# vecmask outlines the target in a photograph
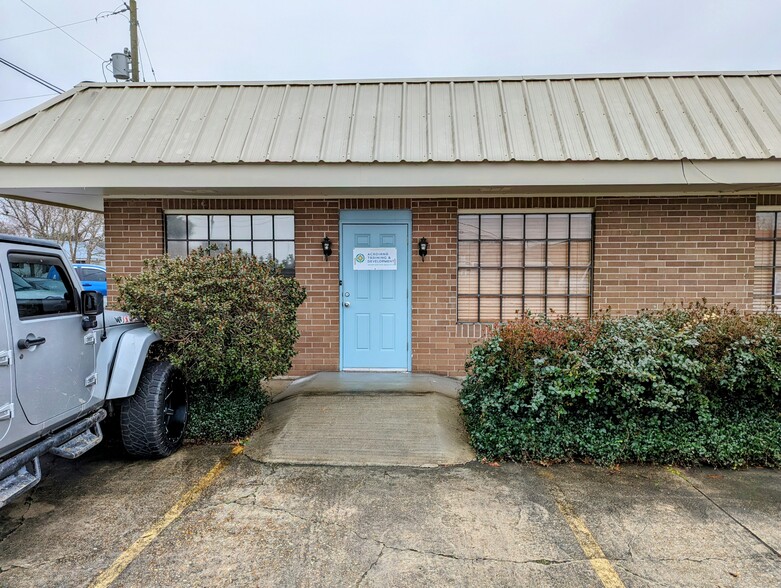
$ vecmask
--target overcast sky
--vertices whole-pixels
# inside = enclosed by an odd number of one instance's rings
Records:
[[[138,0],[139,18],[150,56],[142,51],[146,81],[152,81],[151,64],[158,80],[275,80],[522,75],[654,71],[745,70],[781,69],[781,0],[535,0],[382,0]],[[12,39],[5,39],[53,26],[26,5],[24,1],[60,26],[121,8],[121,0],[0,0],[0,56],[66,90],[83,80],[104,81],[101,61],[129,44],[128,21],[124,14],[63,28],[91,50],[86,49],[58,29]],[[49,99],[49,90],[0,64],[0,122]]]

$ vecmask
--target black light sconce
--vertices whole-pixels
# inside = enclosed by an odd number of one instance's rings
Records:
[[[423,237],[419,239],[418,246],[418,252],[422,260],[425,261],[425,258],[428,253],[428,243],[427,238]]]
[[[325,235],[321,243],[323,254],[326,260],[332,253],[331,240]]]

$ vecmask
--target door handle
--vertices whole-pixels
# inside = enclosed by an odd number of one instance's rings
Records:
[[[43,337],[36,337],[34,334],[30,333],[23,339],[18,339],[17,345],[19,349],[28,349],[35,346],[44,344],[47,340]]]
[[[349,308],[350,306],[350,302],[348,301],[345,301],[343,304],[345,305],[343,306]]]

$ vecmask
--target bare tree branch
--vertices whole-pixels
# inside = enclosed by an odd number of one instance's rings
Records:
[[[97,252],[105,247],[103,218],[102,214],[7,198],[1,198],[0,203],[0,231],[11,234],[53,241],[64,247],[73,262],[80,261],[93,262]]]

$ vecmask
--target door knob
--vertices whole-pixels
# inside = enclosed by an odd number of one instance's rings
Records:
[[[344,303],[344,307],[350,307],[350,303],[349,301],[345,301]]]

